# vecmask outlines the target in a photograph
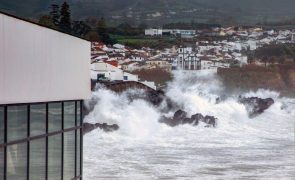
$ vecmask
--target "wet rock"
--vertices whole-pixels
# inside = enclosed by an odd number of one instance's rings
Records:
[[[105,132],[111,132],[115,131],[119,129],[119,126],[117,124],[109,125],[106,123],[101,123],[103,124],[99,123],[94,124],[88,123],[83,123],[83,129],[82,127],[83,132],[83,136],[84,135],[98,128],[104,131]]]
[[[208,125],[205,127],[216,127],[216,125],[217,121],[216,123],[217,120],[218,119],[213,116],[206,116],[202,119],[200,120]]]
[[[204,117],[202,114],[198,113],[196,114],[191,116],[191,118],[194,122],[194,124],[192,125],[196,126],[200,123],[198,122],[201,121]]]
[[[174,119],[178,121],[180,121],[184,120],[187,116],[187,112],[186,112],[182,110],[179,110],[175,112],[173,118]]]
[[[261,114],[266,110],[272,105],[274,104],[274,100],[272,98],[268,98],[264,99],[256,97],[245,98],[240,97],[239,102],[245,105],[247,110],[250,117],[251,118],[253,118]]]
[[[147,95],[146,100],[152,104],[156,106],[158,106],[162,103],[165,98],[165,94],[162,90],[158,90],[156,91],[147,91]]]
[[[206,127],[216,127],[217,122],[217,118],[216,118],[212,116],[205,116],[205,117],[201,114],[197,113],[199,114],[192,115],[189,119],[189,117],[187,117],[187,112],[186,112],[182,110],[179,110],[175,112],[173,117],[171,118],[169,118],[165,116],[161,117],[162,118],[158,121],[161,123],[167,124],[169,126],[174,127],[180,125],[189,124],[193,126],[197,126],[198,125],[200,121],[205,123],[206,125]]]
[[[92,131],[97,128],[95,124],[85,123],[83,123],[82,127],[83,135],[88,133]]]
[[[100,123],[96,123],[96,126],[106,132],[111,132],[115,131],[119,129],[119,126],[117,124],[109,125],[105,123],[101,124]]]

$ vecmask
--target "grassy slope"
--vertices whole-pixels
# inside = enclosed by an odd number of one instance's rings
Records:
[[[278,91],[285,95],[290,95],[295,96],[295,65],[282,65],[278,66],[274,66],[265,68],[266,67],[249,66],[241,68],[222,69],[218,69],[218,74],[223,83],[228,90],[233,92],[238,91],[242,91],[257,90],[262,88],[267,89]]]

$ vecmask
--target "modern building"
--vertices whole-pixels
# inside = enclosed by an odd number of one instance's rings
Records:
[[[175,29],[145,29],[145,35],[148,36],[160,36],[164,35],[169,36],[175,36],[183,38],[193,38],[196,34],[196,30],[191,30]]]
[[[82,144],[83,140],[81,131],[82,129],[82,107],[83,99],[90,99],[90,42],[33,23],[8,15],[0,13],[0,180],[61,180],[82,179]]]

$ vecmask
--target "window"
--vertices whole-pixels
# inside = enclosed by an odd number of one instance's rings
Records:
[[[8,180],[12,179],[19,180],[25,180],[27,176],[27,143],[25,142],[26,143],[17,144],[8,146],[7,149],[7,178]]]
[[[62,103],[50,103],[48,109],[48,128],[49,132],[51,132],[58,131],[62,129]]]
[[[124,76],[124,80],[127,81],[128,80],[128,76]]]
[[[64,179],[67,180],[73,179],[75,176],[75,131],[72,131],[64,133],[64,170]]]
[[[71,128],[75,126],[75,103],[74,101],[72,102],[64,102],[64,129]]]
[[[57,180],[61,179],[62,161],[62,138],[61,134],[57,134],[59,135],[55,135],[48,138],[48,180]]]
[[[34,140],[30,142],[30,153],[29,158],[30,156],[29,165],[30,163],[29,170],[29,179],[32,180],[40,180],[45,179],[46,175],[46,142],[44,138],[40,139]]]
[[[81,130],[82,129],[78,129],[77,132],[76,136],[77,140],[76,155],[76,161],[77,165],[76,170],[76,176],[79,176],[81,173],[81,166],[80,161],[81,163],[80,159],[81,161],[81,150],[80,152],[81,147],[81,143],[80,139],[81,133],[80,134]]]
[[[44,134],[46,133],[46,104],[38,104],[34,105],[31,105],[30,108],[30,136],[34,136]]]
[[[0,144],[4,143],[4,107],[0,107]]]
[[[67,101],[63,102],[56,102],[10,105],[0,105],[0,180],[6,178],[8,180],[23,180],[27,179],[32,180],[59,180],[77,179],[81,174],[81,165],[82,161],[81,150],[82,137],[81,133],[82,117],[82,101]],[[8,141],[6,141],[6,136]]]
[[[27,136],[27,122],[28,114],[27,116],[28,109],[27,111],[27,106],[8,106],[7,111],[7,119],[8,117],[7,124],[7,141],[9,142],[17,140],[26,138]]]
[[[4,148],[0,148],[0,178],[1,180],[4,179]]]
[[[77,103],[77,122],[76,126],[78,126],[82,125],[81,112],[81,107],[80,109],[81,105],[81,102],[79,101],[75,102]]]

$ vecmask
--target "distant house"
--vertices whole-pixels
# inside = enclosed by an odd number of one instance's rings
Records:
[[[156,36],[169,35],[167,36],[171,35],[180,37],[185,38],[190,38],[195,36],[196,34],[196,30],[191,30],[175,29],[145,29],[145,35],[148,36]]]
[[[125,72],[121,69],[110,64],[102,62],[98,62],[91,64],[91,79],[95,81],[105,80],[110,81],[138,81],[138,76]]]
[[[186,70],[199,70],[200,68],[200,61],[196,52],[192,47],[180,47],[178,50],[177,67],[177,69]]]
[[[167,61],[160,59],[156,59],[152,60],[147,60],[146,63],[149,67],[153,66],[157,68],[157,67],[165,70],[169,72],[171,71],[172,67],[172,65]]]
[[[162,36],[163,30],[161,29],[153,29],[149,28],[151,29],[145,29],[145,35],[148,36]]]
[[[137,70],[138,69],[138,65],[139,63],[134,61],[130,61],[128,62],[122,63],[121,66],[122,70],[131,72],[132,71]]]

